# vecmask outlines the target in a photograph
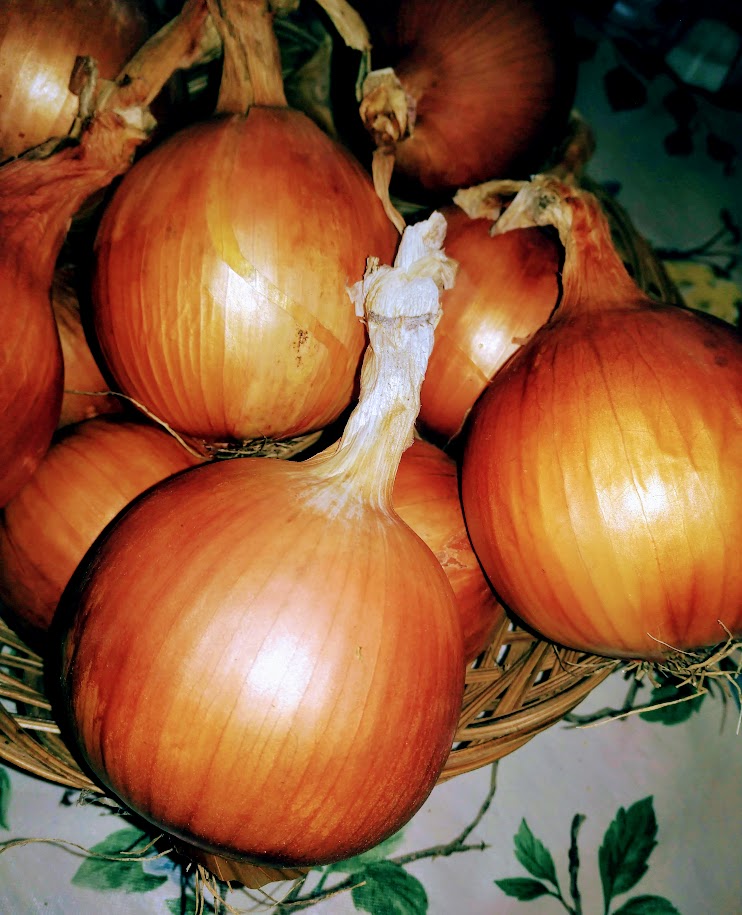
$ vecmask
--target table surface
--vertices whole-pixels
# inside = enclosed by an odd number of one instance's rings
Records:
[[[450,915],[521,915],[567,911],[577,915],[742,915],[742,816],[742,734],[738,733],[739,706],[733,698],[724,703],[717,692],[643,716],[638,714],[585,727],[562,721],[492,768],[480,769],[438,787],[402,833],[364,857],[326,872],[311,872],[294,905],[275,908],[292,884],[274,884],[259,892],[231,891],[225,900],[236,911],[295,911],[304,899],[321,915],[366,911],[382,915]],[[168,857],[124,863],[87,856],[85,848],[112,855],[142,839],[138,825],[114,810],[80,802],[79,795],[0,765],[0,841],[54,839],[8,846],[0,856],[0,914],[155,915],[193,911],[193,887]],[[738,171],[708,155],[706,137],[709,131],[739,145],[742,132],[741,115],[705,104],[694,128],[694,150],[685,155],[667,155],[666,138],[676,127],[664,101],[674,85],[662,75],[646,83],[647,101],[638,107],[616,111],[606,95],[604,76],[622,63],[613,43],[586,29],[593,53],[581,64],[576,106],[596,131],[597,148],[588,170],[590,177],[613,187],[638,228],[657,248],[686,250],[702,243],[720,227],[722,207],[742,226],[742,180]],[[692,306],[710,309],[730,321],[737,318],[735,303],[742,298],[739,268],[724,276],[713,272],[706,257],[674,260],[668,266]],[[628,684],[618,672],[596,689],[577,711],[580,715],[623,706]],[[647,704],[653,699],[650,685],[642,686],[635,701]],[[205,911],[213,911],[213,899],[207,894]]]

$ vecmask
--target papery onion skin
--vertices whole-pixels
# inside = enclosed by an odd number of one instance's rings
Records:
[[[129,58],[144,42],[152,30],[151,18],[138,0],[3,0],[3,27],[0,33],[0,161],[18,155],[50,138],[66,136],[78,112],[78,99],[68,88],[77,56],[89,56],[95,59],[100,77],[113,79]]]
[[[611,657],[661,658],[673,649],[687,650],[715,644],[742,631],[742,472],[742,343],[735,329],[683,309],[640,302],[638,307],[615,308],[553,320],[500,371],[473,411],[462,467],[462,496],[467,526],[478,557],[501,598],[528,624],[552,641]]]
[[[303,114],[286,109],[254,107],[244,116],[225,117],[182,130],[141,160],[121,184],[103,218],[96,244],[93,325],[106,363],[122,390],[180,432],[213,441],[283,438],[322,428],[339,416],[351,401],[364,342],[364,331],[347,300],[346,285],[362,276],[367,255],[391,261],[398,238],[362,168]]]
[[[138,495],[164,478],[201,462],[165,430],[143,423],[96,418],[69,427],[48,450],[33,476],[6,506],[0,518],[0,595],[16,625],[38,643],[43,642],[63,590],[86,551],[108,523]]]
[[[181,14],[138,53],[123,78],[84,122],[78,141],[35,155],[11,160],[0,167],[0,229],[3,243],[0,249],[0,322],[4,336],[0,356],[0,507],[4,506],[32,475],[50,443],[60,417],[63,379],[62,350],[49,298],[56,264],[71,221],[84,201],[129,168],[135,151],[147,138],[148,121],[146,107],[193,44],[206,16],[205,6],[187,2]]]
[[[18,275],[16,264],[6,265],[0,252],[0,282],[3,300],[9,307],[1,307],[4,341],[0,351],[0,494],[0,507],[6,504],[30,478],[49,447],[61,410],[63,383],[62,355],[59,338],[48,300],[48,287],[44,288],[43,281],[37,289],[29,288],[33,280]]]
[[[430,192],[447,192],[492,178],[521,177],[536,169],[561,138],[573,98],[576,76],[569,16],[555,4],[520,0],[453,0],[432,4],[422,0],[389,0],[385,3],[360,3],[359,10],[366,17],[372,40],[374,68],[392,67],[409,98],[413,124],[410,135],[395,144],[395,174],[409,179],[403,190],[421,186]]]
[[[394,832],[425,801],[448,754],[459,713],[463,683],[460,627],[448,582],[437,559],[392,512],[368,510],[368,504],[350,496],[338,499],[338,491],[293,462],[244,459],[202,466],[162,484],[133,506],[96,547],[63,597],[60,613],[72,615],[64,639],[62,683],[67,708],[89,765],[108,789],[153,824],[190,843],[228,857],[285,864],[314,864],[350,857]]]
[[[124,407],[120,398],[104,393],[110,391],[110,384],[104,377],[89,344],[82,321],[79,302],[73,280],[73,270],[62,268],[57,268],[52,286],[51,301],[60,341],[63,360],[63,382],[64,386],[60,416],[56,427],[61,428],[101,415],[121,413]]]
[[[436,555],[456,595],[464,639],[464,655],[467,663],[472,661],[486,648],[504,617],[504,612],[482,571],[467,534],[459,496],[458,469],[456,462],[441,449],[419,438],[403,454],[394,484],[393,505],[400,516],[425,542]]]
[[[439,440],[447,443],[460,433],[471,408],[491,379],[507,360],[549,317],[558,299],[559,244],[555,239],[539,228],[518,229],[501,235],[491,235],[491,220],[472,219],[456,206],[441,209],[448,223],[446,251],[459,265],[455,287],[442,293],[443,315],[436,331],[436,340],[421,391],[420,427]]]

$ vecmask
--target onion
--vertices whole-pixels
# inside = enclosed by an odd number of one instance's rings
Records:
[[[3,0],[3,26],[0,32],[0,160],[16,156],[52,137],[63,137],[69,132],[78,113],[78,100],[68,87],[77,56],[87,56],[95,59],[100,76],[112,80],[130,57],[144,42],[152,29],[150,18],[140,0]]]
[[[48,629],[63,589],[88,548],[110,520],[140,493],[162,479],[200,461],[164,430],[138,422],[120,421],[99,417],[69,427],[50,448],[33,476],[5,508],[0,521],[0,596],[17,622],[33,637],[40,638]]]
[[[444,570],[455,593],[463,632],[465,661],[471,662],[487,647],[503,618],[504,613],[482,571],[470,543],[464,522],[459,495],[457,463],[437,446],[418,438],[402,457],[393,490],[393,504],[400,517],[420,536],[436,555]]]
[[[205,13],[197,2],[191,2],[162,41],[155,35],[156,61],[152,56],[152,44],[141,50],[121,77],[121,85],[112,89],[87,118],[79,141],[48,154],[12,160],[0,168],[0,226],[3,242],[0,252],[0,323],[3,329],[3,346],[0,352],[0,507],[4,506],[30,477],[48,447],[60,416],[63,378],[61,347],[49,299],[55,264],[72,216],[93,191],[106,186],[129,166],[134,152],[147,136],[146,106],[192,43],[193,33],[203,25]]]
[[[448,442],[459,434],[472,406],[495,374],[520,345],[547,320],[557,301],[558,244],[540,228],[527,228],[492,236],[490,221],[484,218],[470,219],[457,205],[442,209],[448,224],[446,251],[459,265],[455,287],[442,293],[443,314],[436,332],[436,341],[421,392],[420,426],[432,437]]]
[[[360,114],[378,149],[373,164],[383,185],[384,160],[391,155],[395,175],[407,180],[399,183],[400,192],[416,200],[422,188],[437,195],[494,178],[525,177],[540,165],[564,131],[574,93],[576,74],[569,16],[554,3],[537,0],[452,0],[434,5],[423,0],[391,0],[357,5],[371,32],[374,71],[365,78]]]
[[[303,113],[286,108],[275,37],[262,0],[250,0],[226,19],[230,3],[211,11],[225,38],[225,57],[218,118],[186,128],[141,159],[122,182],[105,213],[96,242],[96,266],[93,286],[94,330],[106,363],[122,391],[180,432],[211,442],[240,442],[259,438],[282,439],[325,427],[347,408],[354,394],[365,335],[347,300],[346,284],[362,275],[367,254],[390,260],[399,239],[361,166]]]
[[[453,270],[441,250],[446,221],[436,213],[404,234],[394,269],[371,263],[364,280],[352,289],[357,306],[363,302],[371,341],[362,370],[360,399],[339,442],[304,463],[245,458],[207,464],[158,485],[134,505],[98,540],[79,568],[60,603],[63,645],[61,684],[74,736],[95,776],[127,806],[180,840],[224,857],[287,865],[313,864],[346,858],[378,843],[409,819],[432,789],[448,756],[460,709],[464,670],[461,629],[452,589],[438,560],[392,509],[391,496],[397,464],[411,439],[423,376],[439,311],[438,285],[451,281]]]
[[[120,400],[116,397],[107,395],[110,385],[103,376],[97,361],[90,348],[80,314],[80,305],[75,287],[72,267],[59,267],[55,272],[51,292],[52,306],[60,341],[63,360],[63,374],[64,388],[58,428],[74,424],[101,414],[120,413],[123,408]]]
[[[566,249],[562,301],[553,318],[498,373],[473,410],[462,466],[462,500],[473,547],[500,597],[528,624],[552,641],[606,656],[658,659],[673,651],[702,649],[742,632],[742,562],[738,545],[742,536],[742,343],[738,329],[679,306],[659,304],[640,291],[623,266],[611,242],[609,227],[594,196],[543,176],[524,188],[497,225],[502,230],[535,222],[556,224]]]

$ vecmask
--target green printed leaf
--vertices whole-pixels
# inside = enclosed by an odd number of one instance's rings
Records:
[[[644,895],[634,897],[629,900],[619,909],[615,911],[614,915],[680,915],[680,913],[668,900],[663,897],[651,895]]]
[[[352,875],[353,882],[357,884],[351,891],[352,900],[357,910],[367,912],[373,915],[426,915],[428,908],[428,899],[423,885],[400,865],[390,861],[383,860],[370,864],[362,870]]]
[[[529,901],[551,893],[546,885],[539,881],[529,878],[507,878],[494,881],[499,888],[508,895],[522,901]]]
[[[144,870],[142,861],[132,860],[112,860],[105,858],[90,857],[85,860],[72,878],[72,884],[103,892],[116,890],[128,893],[141,893],[153,890],[167,881],[167,876],[148,874]],[[106,839],[92,847],[90,851],[98,855],[120,856],[122,852],[131,852],[136,850],[137,846],[144,847],[147,841],[145,834],[140,830],[128,827],[110,834]]]
[[[396,850],[403,840],[404,836],[404,829],[401,829],[377,845],[362,854],[331,864],[325,868],[326,872],[357,873],[369,864],[383,860]]]
[[[653,689],[648,704],[672,703],[659,708],[653,709],[641,713],[639,717],[649,722],[660,722],[666,725],[672,725],[684,722],[695,712],[699,710],[705,695],[695,695],[698,691],[689,684],[678,686],[672,683],[664,683]]]
[[[514,838],[516,858],[533,876],[557,884],[557,877],[553,858],[544,844],[533,835],[525,819],[523,819]]]
[[[599,850],[599,866],[606,911],[612,898],[631,889],[647,871],[647,861],[656,844],[657,824],[653,807],[653,798],[650,796],[635,803],[626,810],[620,807],[615,818],[606,831],[603,842]]]
[[[10,779],[7,771],[4,767],[0,767],[0,828],[7,830],[10,829],[8,817],[11,791]]]

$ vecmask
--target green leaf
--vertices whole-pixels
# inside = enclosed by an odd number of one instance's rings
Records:
[[[659,708],[653,709],[640,713],[639,717],[646,721],[655,722],[660,722],[666,725],[672,725],[682,723],[689,719],[692,714],[699,710],[705,695],[695,695],[698,691],[688,683],[680,686],[667,682],[653,689],[648,704],[672,703]]]
[[[105,858],[90,857],[85,860],[72,878],[72,884],[104,892],[115,890],[131,893],[141,893],[154,890],[168,880],[167,876],[148,874],[144,870],[142,861],[130,860],[112,860]],[[122,852],[133,852],[139,846],[144,847],[149,841],[142,831],[128,826],[111,834],[101,842],[93,846],[90,851],[97,855],[120,856]]]
[[[331,864],[325,868],[326,872],[332,872],[355,873],[363,869],[366,865],[383,860],[396,850],[403,840],[404,836],[404,829],[401,829],[374,847],[363,853],[348,859]]]
[[[547,886],[539,881],[529,878],[507,878],[494,881],[499,888],[508,895],[522,901],[529,901],[551,893]]]
[[[663,897],[651,895],[643,895],[634,897],[629,900],[614,913],[614,915],[680,915],[680,913],[668,900]]]
[[[0,766],[0,828],[7,830],[10,829],[8,816],[11,791],[10,779],[6,769]]]
[[[353,902],[357,910],[368,912],[372,915],[426,915],[428,908],[428,899],[423,885],[400,865],[390,861],[380,861],[370,864],[361,871],[352,875],[353,882],[357,884],[363,883],[354,887],[351,892]]]
[[[553,858],[544,844],[533,835],[525,819],[523,819],[514,838],[516,858],[533,876],[557,884],[557,877]]]
[[[650,796],[634,803],[628,810],[620,807],[615,818],[606,831],[603,842],[599,850],[599,866],[606,911],[612,898],[616,895],[630,890],[647,871],[647,861],[656,844],[657,824],[653,807],[653,798]]]

